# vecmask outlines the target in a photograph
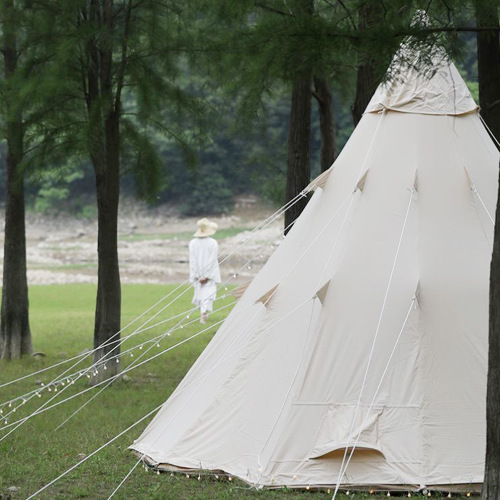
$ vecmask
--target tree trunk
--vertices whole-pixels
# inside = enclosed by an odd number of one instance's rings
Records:
[[[105,153],[106,163],[103,168],[95,168],[96,178],[98,216],[98,285],[95,316],[94,343],[94,363],[99,364],[98,373],[92,379],[92,384],[115,375],[119,372],[120,366],[114,359],[106,361],[120,353],[121,286],[120,282],[117,238],[118,224],[119,188],[119,114],[115,111],[108,116],[105,122]],[[106,356],[106,360],[100,363],[101,359]]]
[[[121,295],[117,242],[118,222],[120,156],[120,102],[113,99],[113,66],[112,62],[113,48],[113,0],[91,0],[89,17],[93,23],[99,27],[100,35],[89,42],[87,48],[90,64],[88,70],[88,93],[87,104],[90,116],[98,116],[94,125],[96,150],[92,157],[96,182],[98,218],[98,276],[94,336],[94,363],[98,365],[92,376],[91,385],[116,375],[120,370],[119,355],[120,349]]]
[[[23,176],[19,168],[19,159],[11,152],[18,147],[13,147],[11,143],[20,141],[21,132],[18,124],[8,123],[7,144],[8,149],[7,158],[4,253],[2,299],[0,337],[0,358],[13,359],[32,352],[31,335],[29,321],[29,309],[26,262],[25,215],[24,186]]]
[[[485,469],[485,474],[482,492],[482,500],[500,499],[500,203],[497,203],[493,251],[490,272],[489,339],[486,415],[487,427]],[[477,32],[479,92],[481,115],[496,138],[500,140],[500,89],[498,85],[500,81],[500,45],[498,32]],[[497,8],[486,5],[482,2],[476,2],[478,26],[498,26],[499,20]]]
[[[312,86],[313,82],[312,75],[312,70],[303,68],[306,62],[299,50],[297,54],[296,67],[301,69],[297,70],[293,82],[288,140],[288,157],[287,168],[286,199],[287,203],[296,197],[310,182],[310,141]],[[300,215],[308,201],[308,197],[302,197],[285,212],[285,235],[290,230],[293,223]],[[314,12],[314,0],[297,0],[293,3],[297,16],[312,16]]]
[[[7,95],[6,104],[7,171],[5,191],[6,195],[5,210],[5,231],[2,300],[0,330],[0,358],[13,359],[32,352],[31,335],[29,321],[29,309],[26,260],[24,181],[21,166],[23,154],[23,127],[22,118],[14,99],[10,101]],[[7,84],[17,67],[16,35],[9,18],[13,8],[13,0],[4,0],[2,8],[4,73]]]
[[[320,123],[321,145],[321,173],[329,168],[335,160],[338,152],[336,135],[334,110],[332,96],[329,84],[324,78],[314,77],[314,83],[315,97],[317,101],[318,105]]]
[[[496,500],[500,498],[500,278],[500,203],[497,201],[493,251],[490,272],[490,298],[489,313],[490,317],[489,330],[489,348],[488,363],[486,416],[487,424],[485,472],[482,494],[482,500]]]
[[[312,80],[311,74],[299,77],[294,83],[291,106],[289,135],[288,136],[288,161],[286,195],[286,201],[288,202],[297,196],[310,182],[310,134],[311,120]],[[285,235],[291,227],[290,225],[296,220],[306,206],[308,199],[303,197],[285,212]]]
[[[360,120],[380,81],[379,74],[379,63],[374,55],[370,54],[364,62],[358,65],[356,81],[356,91],[355,100],[352,107],[352,115],[355,127]],[[358,26],[360,31],[369,29],[380,22],[382,14],[382,10],[380,6],[367,4],[360,9]]]
[[[497,140],[500,140],[500,46],[499,33],[490,31],[477,32],[478,81],[479,79],[479,100],[481,110],[481,114],[486,123]],[[498,6],[495,7],[487,2],[482,2],[478,4],[477,13],[477,19],[479,27],[490,27],[499,25]]]

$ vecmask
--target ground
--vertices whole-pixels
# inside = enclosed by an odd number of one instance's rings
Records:
[[[151,208],[141,203],[125,199],[120,205],[119,222],[119,256],[122,283],[181,283],[188,277],[188,244],[196,228],[197,217],[188,218],[180,216],[175,207],[162,206]],[[64,283],[95,283],[97,271],[97,221],[60,213],[51,215],[28,212],[26,219],[28,275],[28,285]],[[221,264],[222,281],[232,277],[232,283],[242,283],[252,278],[271,254],[275,245],[281,240],[283,220],[279,217]],[[227,215],[211,217],[220,227],[215,237],[219,242],[220,248],[219,255],[221,261],[244,238],[250,237],[250,231],[274,212],[272,208],[251,195],[237,198],[234,211]],[[0,211],[0,257],[3,257],[3,232],[4,212]]]

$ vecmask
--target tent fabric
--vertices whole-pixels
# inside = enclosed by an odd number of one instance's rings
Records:
[[[259,274],[252,281],[214,337],[167,402],[131,448],[158,466],[224,471],[258,487],[336,485],[346,448],[353,456],[342,479],[343,487],[356,487],[469,489],[482,481],[484,468],[489,274],[498,183],[499,155],[476,113],[431,113],[406,107],[403,114],[384,104],[384,112],[366,112],[328,175],[323,187],[318,187],[301,216]],[[441,99],[431,99],[427,106],[434,106]]]
[[[380,85],[369,103],[365,112],[377,112],[385,109],[409,113],[457,115],[475,112],[478,108],[462,78],[442,47],[434,47],[428,55],[430,59],[427,63],[430,75],[420,69],[422,65],[422,54],[404,44],[393,59],[389,72],[393,77],[386,83]]]

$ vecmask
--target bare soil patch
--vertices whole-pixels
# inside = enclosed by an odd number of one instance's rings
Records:
[[[162,206],[153,208],[135,201],[126,200],[121,203],[119,217],[119,254],[122,283],[162,283],[183,282],[188,276],[188,244],[196,228],[197,217],[181,217],[175,208]],[[62,283],[97,283],[97,222],[62,213],[51,215],[27,213],[27,236],[28,281],[30,285]],[[254,236],[233,255],[220,265],[223,281],[237,273],[237,278],[231,281],[241,283],[249,280],[260,270],[271,254],[275,245],[281,240],[283,221],[280,217]],[[240,241],[250,236],[250,231],[272,214],[274,210],[254,197],[246,196],[237,199],[233,213],[209,218],[217,222],[219,229],[215,236],[220,246],[220,258],[233,251]],[[0,214],[0,257],[3,263],[4,215],[3,209]]]

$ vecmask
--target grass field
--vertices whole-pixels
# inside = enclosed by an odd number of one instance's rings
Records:
[[[181,239],[190,240],[194,234],[191,230],[187,232],[167,233],[143,233],[123,234],[119,236],[119,241],[134,241],[157,240],[162,240]],[[231,227],[217,230],[217,239],[223,239],[235,236],[249,229],[242,227]]]
[[[0,442],[0,498],[27,498],[81,460],[80,454],[89,455],[163,402],[174,389],[216,331],[214,326],[204,334],[128,373],[130,380],[116,382],[86,406],[60,429],[55,429],[96,392],[95,390],[30,419]],[[93,315],[96,286],[79,284],[30,287],[31,328],[35,352],[43,352],[45,357],[29,358],[8,363],[0,361],[0,384],[50,366],[92,348]],[[325,491],[255,490],[240,482],[218,481],[213,476],[189,477],[180,474],[154,473],[138,466],[113,498],[130,499],[305,499],[318,500],[332,497]],[[148,418],[36,497],[45,499],[108,498],[136,462],[136,458],[126,449],[149,422]],[[175,286],[147,285],[124,285],[122,303],[123,314],[122,325],[126,325],[172,290]],[[199,323],[194,323],[174,332],[157,347],[155,343],[147,344],[148,340],[166,331],[170,325],[166,324],[139,334],[123,345],[123,351],[133,346],[137,347],[121,359],[124,369],[139,358],[149,344],[154,346],[152,352],[156,353],[200,330]],[[42,381],[46,386],[57,374],[70,367],[71,363],[0,389],[0,404],[40,388]],[[2,427],[26,415],[48,400],[54,393],[44,389],[42,398],[35,397],[6,417],[13,408],[3,407]],[[56,401],[88,387],[88,380],[84,377],[69,386],[60,386]],[[189,290],[180,300],[167,309],[170,317],[191,308]],[[212,314],[209,324],[214,325],[228,313],[226,309]],[[73,369],[73,373],[90,364],[88,359]],[[218,306],[230,304],[234,299],[228,297],[219,302]],[[10,427],[0,431],[0,439],[10,431]],[[165,313],[158,316],[155,321],[168,317]],[[17,491],[9,494],[9,487],[16,487]],[[351,495],[359,498],[370,495]]]

